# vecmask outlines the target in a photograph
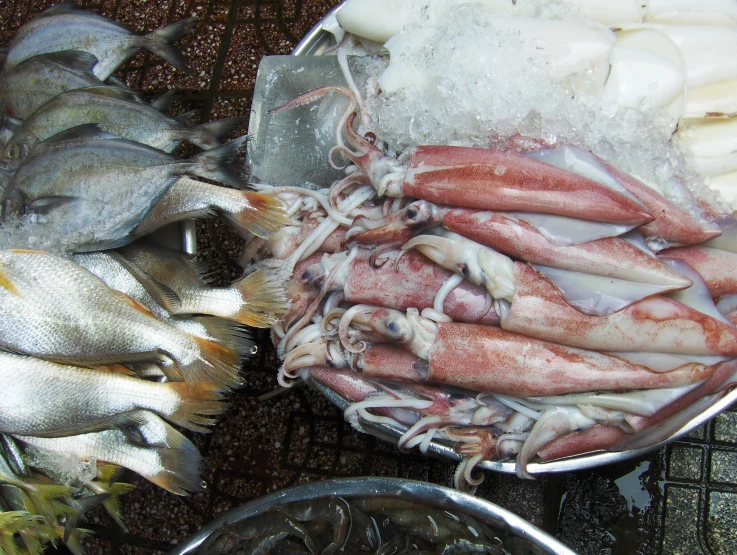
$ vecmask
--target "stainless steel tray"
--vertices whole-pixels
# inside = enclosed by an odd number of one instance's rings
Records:
[[[528,472],[532,474],[555,473],[588,469],[638,457],[658,449],[684,436],[711,419],[737,401],[737,387],[724,395],[664,441],[649,447],[618,452],[599,452],[586,455],[542,463],[529,463]],[[292,55],[322,55],[326,49],[334,43],[331,34],[323,29],[324,23],[333,18],[342,4],[332,10],[306,34],[293,51]],[[361,424],[374,435],[383,439],[396,443],[404,431],[398,428],[386,425],[365,422]],[[461,459],[450,445],[435,440],[430,443],[428,452],[440,458],[457,461]],[[516,465],[515,461],[499,462],[485,461],[477,466],[483,469],[512,474],[516,472]],[[350,403],[338,394],[319,384],[307,383],[322,393],[343,411]]]
[[[393,497],[422,503],[442,510],[462,512],[489,524],[531,541],[540,548],[541,553],[560,555],[575,555],[575,553],[554,538],[515,514],[485,500],[448,488],[425,482],[393,478],[362,477],[315,482],[288,488],[254,500],[225,514],[202,528],[199,532],[172,551],[169,555],[182,555],[195,552],[197,548],[212,532],[229,525],[252,517],[278,505],[333,496],[349,499],[358,498]]]

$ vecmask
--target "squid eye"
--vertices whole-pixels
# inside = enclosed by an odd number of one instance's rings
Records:
[[[9,148],[8,153],[8,158],[12,159],[16,159],[19,157],[20,153],[20,149],[18,145],[14,145]]]
[[[377,136],[372,132],[367,132],[364,136],[364,139],[370,144],[374,146],[377,140]]]
[[[310,281],[313,277],[313,274],[308,270],[307,270],[303,272],[303,273],[300,277],[301,281],[306,282]]]
[[[394,334],[396,334],[399,330],[399,328],[396,322],[392,321],[387,325],[387,329]]]
[[[406,215],[407,219],[413,220],[417,218],[419,211],[415,208],[408,208],[406,212]]]
[[[464,277],[469,278],[470,274],[471,274],[470,269],[466,263],[461,263],[457,265],[458,270]]]

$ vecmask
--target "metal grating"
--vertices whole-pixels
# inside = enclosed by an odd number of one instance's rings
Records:
[[[97,534],[85,542],[88,554],[160,554],[223,512],[263,494],[298,483],[332,477],[371,475],[399,476],[450,485],[454,465],[401,452],[389,444],[353,431],[334,407],[307,387],[264,403],[257,396],[275,389],[277,362],[265,332],[256,333],[263,350],[243,368],[248,386],[232,395],[231,408],[209,436],[188,434],[203,453],[203,476],[208,485],[207,491],[185,498],[170,495],[134,475],[127,476],[138,488],[123,499],[123,515],[129,530],[120,530],[102,511],[94,512],[86,526]],[[479,495],[513,511],[545,529],[582,554],[726,554],[737,553],[737,410],[731,409],[684,440],[647,457],[591,471],[542,477],[534,481],[521,481],[512,476],[487,473]],[[197,79],[185,76],[149,53],[140,54],[117,75],[152,98],[175,86],[184,91],[173,112],[200,109],[203,120],[249,114],[258,61],[264,55],[290,53],[301,37],[339,0],[203,0],[81,0],[77,3],[139,31],[148,31],[195,14],[203,21],[180,45],[197,73]],[[220,221],[198,223],[198,248],[201,258],[214,262],[224,282],[239,275],[233,260],[241,251],[241,240]],[[0,47],[7,44],[17,28],[56,0],[0,0]]]

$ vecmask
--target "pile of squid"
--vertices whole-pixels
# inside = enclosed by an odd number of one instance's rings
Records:
[[[347,176],[323,190],[259,186],[284,201],[292,221],[269,240],[252,240],[246,247],[243,262],[257,268],[281,269],[292,305],[273,330],[272,338],[283,361],[278,380],[286,387],[302,376],[329,387],[350,403],[344,415],[359,430],[365,421],[389,424],[403,430],[397,446],[425,450],[433,439],[452,445],[462,461],[455,475],[458,488],[480,483],[472,471],[479,462],[515,459],[518,475],[529,478],[528,464],[597,451],[641,448],[663,441],[726,390],[737,377],[737,334],[734,296],[737,292],[737,226],[732,215],[710,220],[703,211],[685,209],[590,153],[573,145],[550,146],[520,138],[513,150],[449,146],[417,146],[397,158],[385,155],[374,132],[357,133],[358,103],[350,90],[331,86],[310,91],[271,111],[283,111],[338,93],[350,100],[330,158],[337,167],[345,159]],[[684,190],[685,205],[699,204]]]
[[[122,527],[118,497],[134,487],[119,481],[122,466],[177,495],[204,488],[200,473],[201,456],[194,444],[173,426],[206,433],[227,406],[223,398],[242,383],[241,362],[256,351],[246,326],[268,327],[283,308],[284,287],[258,272],[227,286],[214,287],[207,264],[145,239],[152,232],[172,222],[219,213],[237,230],[267,237],[287,219],[279,199],[198,181],[203,178],[246,189],[249,172],[234,159],[246,144],[246,136],[224,144],[220,140],[243,123],[243,117],[191,126],[192,113],[176,121],[164,113],[171,94],[151,105],[110,75],[143,47],[153,51],[183,70],[190,71],[173,43],[197,21],[189,19],[141,36],[117,24],[62,2],[22,26],[0,60],[0,103],[6,115],[0,135],[0,202],[0,377],[6,390],[0,402],[0,553],[40,553],[47,544],[63,542],[75,553],[81,553],[80,538],[88,532],[79,525],[88,509],[102,504]],[[173,153],[184,140],[204,150],[185,160]]]
[[[737,125],[737,71],[730,54],[737,46],[737,6],[730,0],[703,2],[696,0],[624,0],[614,3],[599,0],[562,0],[515,2],[501,2],[494,0],[462,0],[432,1],[348,0],[329,25],[323,26],[347,46],[352,38],[361,43],[363,52],[389,52],[392,61],[378,80],[384,95],[425,87],[431,100],[437,75],[427,69],[444,71],[445,65],[433,66],[432,58],[441,59],[451,49],[458,50],[457,64],[467,71],[465,60],[470,59],[482,77],[489,60],[484,58],[484,38],[491,35],[480,34],[467,57],[445,30],[455,13],[467,8],[478,25],[517,37],[516,47],[524,52],[525,62],[551,73],[578,96],[591,95],[606,113],[614,103],[662,118],[673,137],[673,142],[685,153],[691,168],[727,202],[737,209],[737,162],[734,156],[734,138]],[[477,82],[454,93],[484,91]],[[431,47],[434,53],[423,58],[423,52]]]

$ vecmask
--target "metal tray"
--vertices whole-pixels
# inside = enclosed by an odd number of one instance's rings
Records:
[[[195,552],[197,548],[212,532],[229,525],[252,517],[278,505],[333,496],[349,499],[358,498],[393,497],[422,503],[438,509],[462,512],[491,525],[533,542],[540,548],[540,552],[553,555],[575,555],[575,553],[554,538],[520,517],[488,501],[441,486],[424,482],[394,478],[350,478],[322,481],[291,487],[254,500],[225,514],[202,528],[199,532],[172,551],[169,555],[183,555]]]
[[[528,472],[532,474],[557,473],[588,469],[635,458],[658,449],[688,434],[726,409],[737,401],[737,387],[728,392],[664,441],[649,447],[618,452],[597,452],[581,456],[542,463],[529,463]],[[324,23],[333,18],[343,4],[340,4],[323,17],[305,36],[293,50],[292,55],[321,55],[334,41],[331,34],[323,29]],[[377,437],[396,443],[404,431],[399,428],[387,425],[364,422],[363,427]],[[427,452],[441,458],[457,461],[461,458],[453,451],[453,446],[433,439]],[[318,390],[343,411],[350,404],[346,399],[322,385],[308,381],[308,385]],[[516,472],[516,463],[512,461],[501,462],[485,461],[477,466],[487,470],[512,474]]]

